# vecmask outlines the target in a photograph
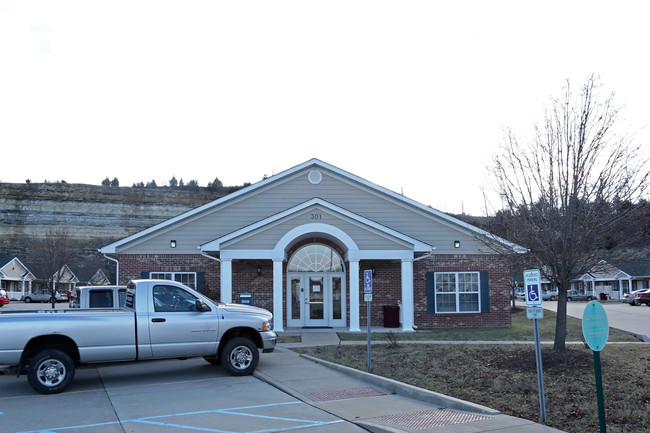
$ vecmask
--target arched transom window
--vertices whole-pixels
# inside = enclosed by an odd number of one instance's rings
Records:
[[[341,257],[335,250],[328,246],[320,244],[309,244],[298,249],[293,255],[288,263],[288,272],[344,272],[343,263]]]

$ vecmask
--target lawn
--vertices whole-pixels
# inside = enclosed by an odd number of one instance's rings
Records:
[[[372,359],[372,373],[494,408],[506,414],[539,421],[539,403],[534,345],[432,344],[408,344],[407,336],[412,339],[414,334],[397,334],[397,344],[373,344]],[[542,354],[548,425],[569,432],[599,432],[593,360],[593,352],[581,344],[568,346],[565,352],[556,352],[549,346],[542,347]],[[650,352],[645,344],[608,344],[601,353],[607,427],[609,433],[650,431],[650,389],[645,384],[650,368]],[[525,328],[525,312],[517,309],[513,314],[513,327],[510,331],[482,329],[480,335],[462,330],[434,330],[425,340],[453,340],[456,333],[474,340],[529,340],[532,335],[532,321],[528,321],[529,333]],[[300,352],[365,371],[367,367],[366,345],[294,349]],[[546,325],[543,339],[552,339],[554,331]],[[626,341],[628,336],[610,332],[610,336]],[[580,327],[580,321],[575,319],[571,321],[571,328]],[[378,334],[372,336],[378,339],[383,336]],[[577,339],[571,336],[567,341]]]

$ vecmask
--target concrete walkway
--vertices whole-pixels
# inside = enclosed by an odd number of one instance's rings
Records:
[[[289,347],[335,345],[341,344],[335,332],[311,332],[299,333],[302,341],[298,343],[282,343],[277,346],[275,352],[261,356],[255,376],[267,382],[304,402],[362,427],[372,432],[383,433],[477,433],[481,432],[512,433],[526,432],[535,433],[549,433],[561,431],[531,421],[505,415],[493,409],[440,394],[364,372],[301,355],[291,351]],[[362,340],[353,344],[368,344]]]

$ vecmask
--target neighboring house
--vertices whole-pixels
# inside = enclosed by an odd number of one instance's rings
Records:
[[[367,324],[364,271],[372,272],[371,326],[382,326],[383,306],[400,306],[401,330],[412,331],[416,328],[449,327],[510,326],[509,284],[510,270],[508,261],[489,250],[479,238],[488,234],[475,227],[317,159],[313,159],[100,249],[101,253],[114,256],[118,261],[118,285],[136,278],[162,278],[176,280],[224,302],[250,302],[273,312],[275,329],[310,327],[343,328],[356,331]],[[511,249],[518,247],[490,234],[492,241]]]
[[[92,269],[75,269],[74,273],[78,278],[77,286],[91,286],[106,285],[110,285],[110,281],[102,269],[98,269],[93,273]]]
[[[601,293],[606,294],[608,298],[617,300],[622,298],[623,294],[638,289],[650,288],[650,256],[646,255],[645,257],[612,264],[603,259],[595,269],[584,274],[572,283],[574,289],[592,295],[598,299]]]
[[[53,275],[53,281],[56,291],[62,293],[71,292],[75,290],[76,286],[79,282],[79,280],[76,276],[68,266],[69,265],[63,265],[62,268]]]
[[[26,293],[31,293],[32,287],[32,283],[36,278],[17,257],[0,257],[0,280],[1,288],[7,292],[7,296],[13,300],[17,300]]]

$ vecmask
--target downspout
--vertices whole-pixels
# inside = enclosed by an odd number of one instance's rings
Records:
[[[212,256],[209,255],[202,250],[201,251],[201,255],[212,260],[216,261],[220,263],[222,262],[219,258]]]
[[[116,264],[116,279],[115,284],[118,285],[119,285],[119,262],[117,259],[107,256],[106,253],[102,253],[105,258],[109,260],[114,261]],[[98,250],[98,252],[101,252],[101,250]]]

